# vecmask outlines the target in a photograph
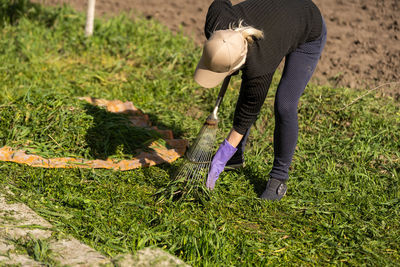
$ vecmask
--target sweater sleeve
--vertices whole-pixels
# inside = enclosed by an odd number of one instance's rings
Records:
[[[209,7],[207,14],[206,19],[204,30],[206,38],[209,39],[213,32],[217,30],[227,29],[230,23],[234,22],[236,19],[233,12],[232,8],[232,4],[230,0],[215,0]]]
[[[238,100],[236,106],[235,112],[234,114],[233,129],[239,133],[244,134],[251,126],[256,120],[259,114],[266,97],[273,77],[273,73],[268,73],[268,74],[254,78],[250,79],[243,77]]]

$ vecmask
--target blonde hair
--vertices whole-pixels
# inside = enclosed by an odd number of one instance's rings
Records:
[[[254,39],[262,39],[264,36],[263,31],[257,29],[251,26],[245,26],[243,25],[244,21],[243,20],[239,20],[238,26],[236,26],[233,24],[229,25],[229,29],[240,32],[245,39],[246,39],[249,44],[252,44],[254,41]]]

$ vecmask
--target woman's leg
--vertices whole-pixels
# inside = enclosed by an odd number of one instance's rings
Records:
[[[274,151],[274,158],[273,167],[270,173],[270,177],[280,180],[286,180],[289,178],[288,173],[297,142],[298,134],[298,124],[297,109],[300,96],[301,96],[315,69],[326,41],[326,30],[325,23],[323,23],[323,31],[321,37],[317,40],[300,45],[295,51],[286,56],[285,67],[276,94],[274,107],[275,111]]]

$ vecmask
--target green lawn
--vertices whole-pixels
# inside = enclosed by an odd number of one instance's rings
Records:
[[[150,246],[161,248],[196,266],[259,265],[400,265],[400,104],[375,92],[344,108],[362,93],[350,89],[308,85],[299,107],[300,133],[297,150],[293,161],[287,196],[279,203],[261,201],[258,196],[264,189],[272,162],[273,109],[274,93],[280,77],[277,73],[260,116],[253,129],[246,154],[246,166],[242,171],[222,174],[213,193],[177,200],[156,193],[168,188],[172,173],[180,162],[131,171],[43,169],[10,163],[0,163],[0,189],[8,186],[15,194],[15,199],[27,204],[61,231],[72,235],[106,255],[132,252]],[[133,127],[120,131],[120,126],[125,124],[125,117],[112,115],[101,109],[93,110],[76,98],[84,96],[130,101],[149,115],[154,124],[161,128],[172,129],[178,138],[194,139],[215,102],[219,88],[202,89],[191,78],[201,51],[191,41],[180,34],[175,35],[153,20],[138,19],[133,21],[124,16],[96,21],[93,38],[84,38],[85,16],[68,8],[46,8],[20,1],[0,1],[0,145],[10,145],[16,148],[30,147],[32,151],[46,156],[77,155],[89,158],[106,157],[123,158],[132,155],[132,150],[159,136]],[[218,142],[222,141],[230,129],[240,82],[235,76],[220,109],[220,128]],[[116,132],[112,143],[102,140],[103,121],[108,121],[108,133]]]

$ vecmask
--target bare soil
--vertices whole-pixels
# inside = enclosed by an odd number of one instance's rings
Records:
[[[352,88],[369,89],[390,82],[400,82],[400,0],[314,0],[321,11],[326,21],[328,30],[328,40],[320,62],[314,75],[313,81],[319,84],[338,87],[343,86]],[[200,1],[196,0],[96,0],[96,15],[113,15],[122,12],[137,14],[141,14],[148,18],[153,18],[159,21],[175,32],[181,29],[199,45],[203,43],[205,39],[203,32],[205,17],[208,7],[213,0]],[[32,1],[51,5],[68,4],[77,9],[82,11],[86,9],[87,1],[77,0],[36,0]],[[400,100],[400,84],[381,87],[387,93]],[[232,0],[233,5],[242,1]]]

